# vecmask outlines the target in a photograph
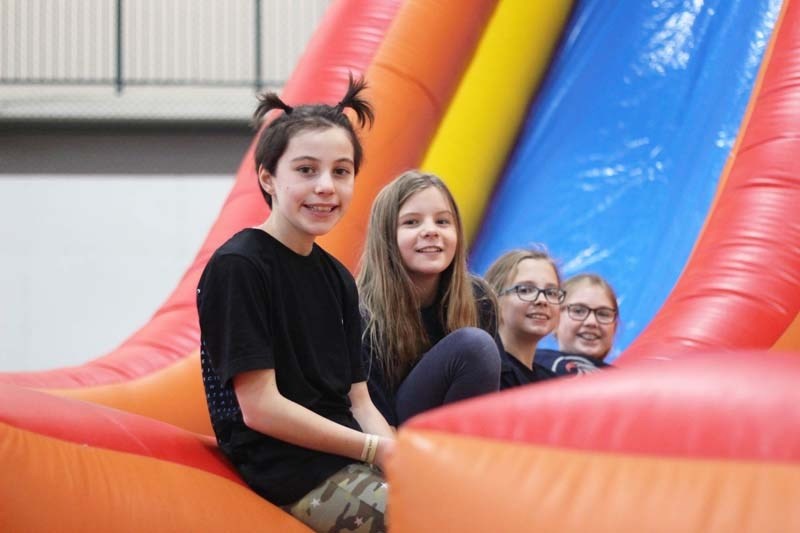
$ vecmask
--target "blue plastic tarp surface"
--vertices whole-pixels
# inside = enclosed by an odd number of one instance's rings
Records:
[[[735,142],[771,32],[781,7],[780,0],[684,0],[680,1],[606,0],[579,0],[544,85],[530,110],[515,149],[500,180],[471,252],[471,268],[481,274],[504,251],[541,242],[561,264],[564,277],[587,270],[604,276],[615,288],[620,299],[621,323],[611,361],[637,336],[659,309],[681,273],[708,214],[729,152]]]

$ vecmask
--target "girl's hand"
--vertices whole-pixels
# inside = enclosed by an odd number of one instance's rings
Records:
[[[394,451],[395,445],[395,439],[384,437],[380,437],[376,453],[374,460],[374,464],[385,471],[385,467],[386,461],[390,458]]]

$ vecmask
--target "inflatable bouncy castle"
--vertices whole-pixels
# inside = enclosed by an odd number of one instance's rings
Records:
[[[401,171],[417,166],[441,175],[453,191],[465,217],[473,269],[480,273],[504,250],[541,241],[561,260],[566,274],[592,269],[617,287],[623,322],[613,371],[578,379],[558,380],[467,401],[421,415],[400,429],[397,450],[388,467],[390,531],[800,531],[800,408],[795,384],[800,380],[800,58],[800,0],[604,0],[336,0],[332,5],[282,92],[288,103],[338,100],[351,72],[367,77],[378,120],[364,136],[366,158],[349,214],[320,244],[355,270],[370,205],[378,190]],[[248,489],[217,450],[206,411],[199,361],[195,291],[200,273],[213,251],[238,229],[259,223],[269,214],[256,185],[251,148],[243,157],[236,182],[203,246],[173,292],[151,320],[114,351],[79,367],[0,375],[0,531],[308,531],[304,526]]]

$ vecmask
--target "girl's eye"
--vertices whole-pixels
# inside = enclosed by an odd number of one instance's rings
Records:
[[[408,226],[412,226],[416,224],[418,220],[414,219],[405,219],[401,224],[401,225]]]
[[[311,166],[305,165],[297,168],[298,172],[305,175],[310,174],[314,172],[314,168]]]
[[[439,219],[437,222],[438,224],[443,225],[449,225],[451,224],[451,220],[449,219]]]
[[[334,173],[339,176],[349,176],[351,173],[350,169],[346,168],[338,168],[334,170]]]

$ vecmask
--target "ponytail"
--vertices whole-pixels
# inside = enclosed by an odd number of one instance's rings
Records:
[[[367,86],[366,82],[362,79],[354,79],[351,72],[348,76],[348,89],[344,97],[334,108],[341,114],[344,109],[349,107],[355,112],[359,122],[359,126],[363,128],[367,125],[371,126],[374,121],[374,113],[371,104],[359,95]]]
[[[253,115],[254,121],[254,126],[258,127],[268,112],[274,109],[282,109],[287,115],[292,113],[293,109],[292,107],[283,102],[277,94],[273,92],[269,92],[258,96],[259,103]]]

